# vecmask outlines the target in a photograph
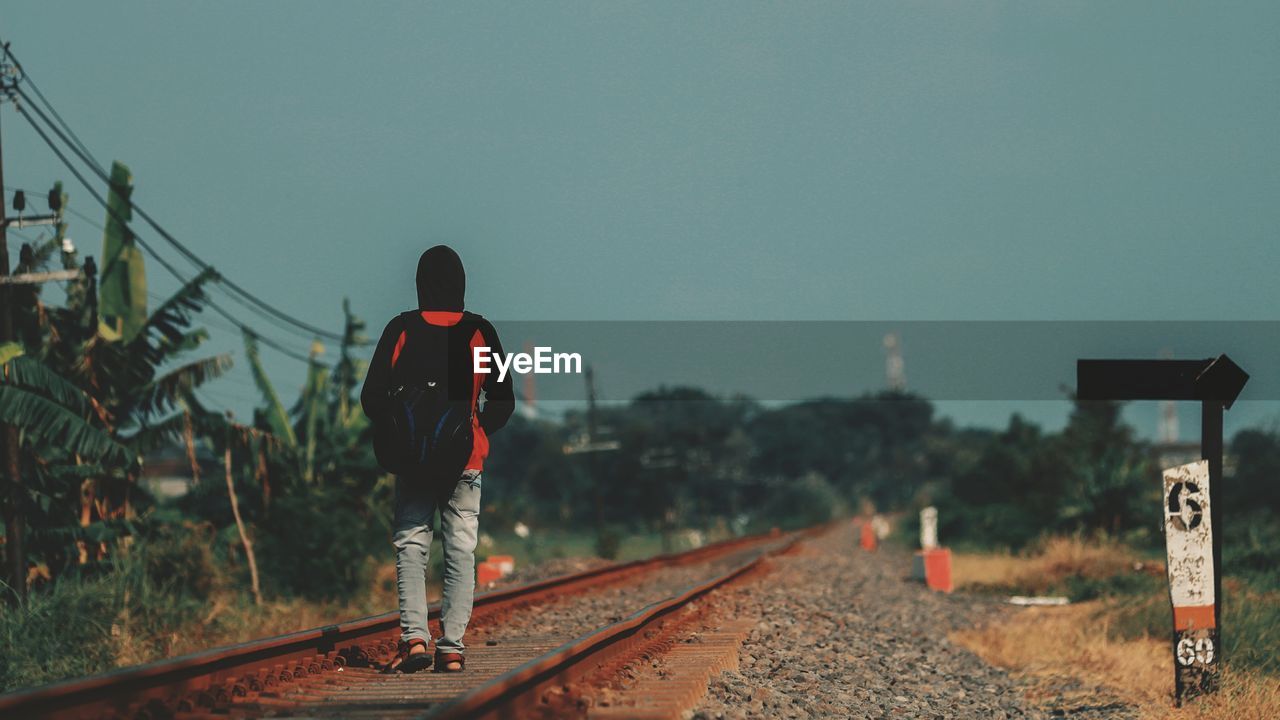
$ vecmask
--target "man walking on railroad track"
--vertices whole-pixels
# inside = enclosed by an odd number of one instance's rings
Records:
[[[437,672],[461,672],[465,665],[463,636],[472,611],[483,462],[489,451],[488,437],[505,425],[515,408],[511,377],[475,372],[475,348],[485,347],[493,354],[503,353],[495,328],[480,315],[464,310],[465,274],[460,258],[453,249],[440,244],[422,253],[416,272],[418,309],[399,314],[386,325],[372,358],[361,395],[363,409],[374,425],[374,447],[380,466],[396,475],[393,529],[402,638],[395,656],[382,670],[388,673],[412,673],[432,667],[426,586],[430,549],[438,511],[444,552],[441,634],[435,641],[434,665]]]

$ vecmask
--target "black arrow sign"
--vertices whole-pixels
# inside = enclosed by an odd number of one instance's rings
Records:
[[[1216,358],[1201,360],[1104,360],[1082,359],[1077,361],[1077,396],[1084,400],[1194,400],[1218,403],[1229,410],[1250,376],[1224,354]]]
[[[1195,639],[1199,643],[1207,642],[1221,654],[1221,540],[1222,528],[1219,497],[1222,474],[1223,439],[1223,413],[1233,405],[1249,378],[1248,374],[1224,354],[1207,360],[1096,360],[1082,359],[1077,361],[1077,397],[1082,400],[1201,400],[1201,454],[1208,462],[1210,524],[1213,530],[1212,541],[1214,597],[1212,637]],[[1218,684],[1218,664],[1202,660],[1200,669],[1193,673],[1175,672],[1175,696],[1179,705],[1185,699],[1200,693],[1216,691]],[[1175,650],[1175,664],[1187,665],[1184,638],[1179,638]],[[1175,507],[1176,498],[1170,498],[1169,511],[1181,511],[1180,503]]]

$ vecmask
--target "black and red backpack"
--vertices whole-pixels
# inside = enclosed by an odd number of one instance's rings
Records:
[[[382,417],[374,418],[374,451],[379,465],[389,472],[435,480],[458,480],[472,453],[474,404],[472,359],[470,355],[470,339],[477,330],[480,316],[465,311],[459,323],[451,326],[439,326],[428,323],[417,310],[400,314],[405,333],[405,341],[398,355],[393,358],[389,376],[386,410]]]

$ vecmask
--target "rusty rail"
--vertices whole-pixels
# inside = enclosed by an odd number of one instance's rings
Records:
[[[150,718],[169,717],[175,712],[225,712],[234,699],[285,685],[299,679],[347,666],[369,666],[371,659],[366,647],[381,640],[382,651],[393,645],[399,634],[399,612],[392,612],[215,649],[93,676],[60,682],[0,696],[0,717],[131,717]],[[609,583],[664,567],[694,563],[723,555],[777,537],[771,533],[726,540],[688,551],[611,565],[476,595],[474,607],[478,614],[516,607],[562,594],[581,593],[596,585]],[[439,619],[440,605],[430,607],[429,618]]]
[[[784,545],[744,563],[719,576],[693,585],[674,596],[652,603],[628,617],[569,642],[496,678],[432,710],[425,717],[434,720],[470,720],[482,718],[527,718],[540,704],[543,693],[552,686],[566,684],[597,669],[603,664],[635,648],[637,644],[650,642],[647,631],[666,617],[704,595],[737,579],[757,568],[768,555],[785,552],[814,530],[796,534]]]

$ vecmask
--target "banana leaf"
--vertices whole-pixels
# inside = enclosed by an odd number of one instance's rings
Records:
[[[262,395],[265,406],[264,412],[270,432],[289,449],[296,450],[298,446],[297,438],[286,411],[262,366],[256,336],[246,328],[243,332],[246,355],[254,381]]]
[[[103,240],[102,267],[98,287],[102,334],[109,339],[131,342],[145,326],[147,319],[146,277],[142,254],[127,224],[132,221],[131,203],[132,177],[128,167],[118,161],[113,163],[108,198],[108,210]]]

